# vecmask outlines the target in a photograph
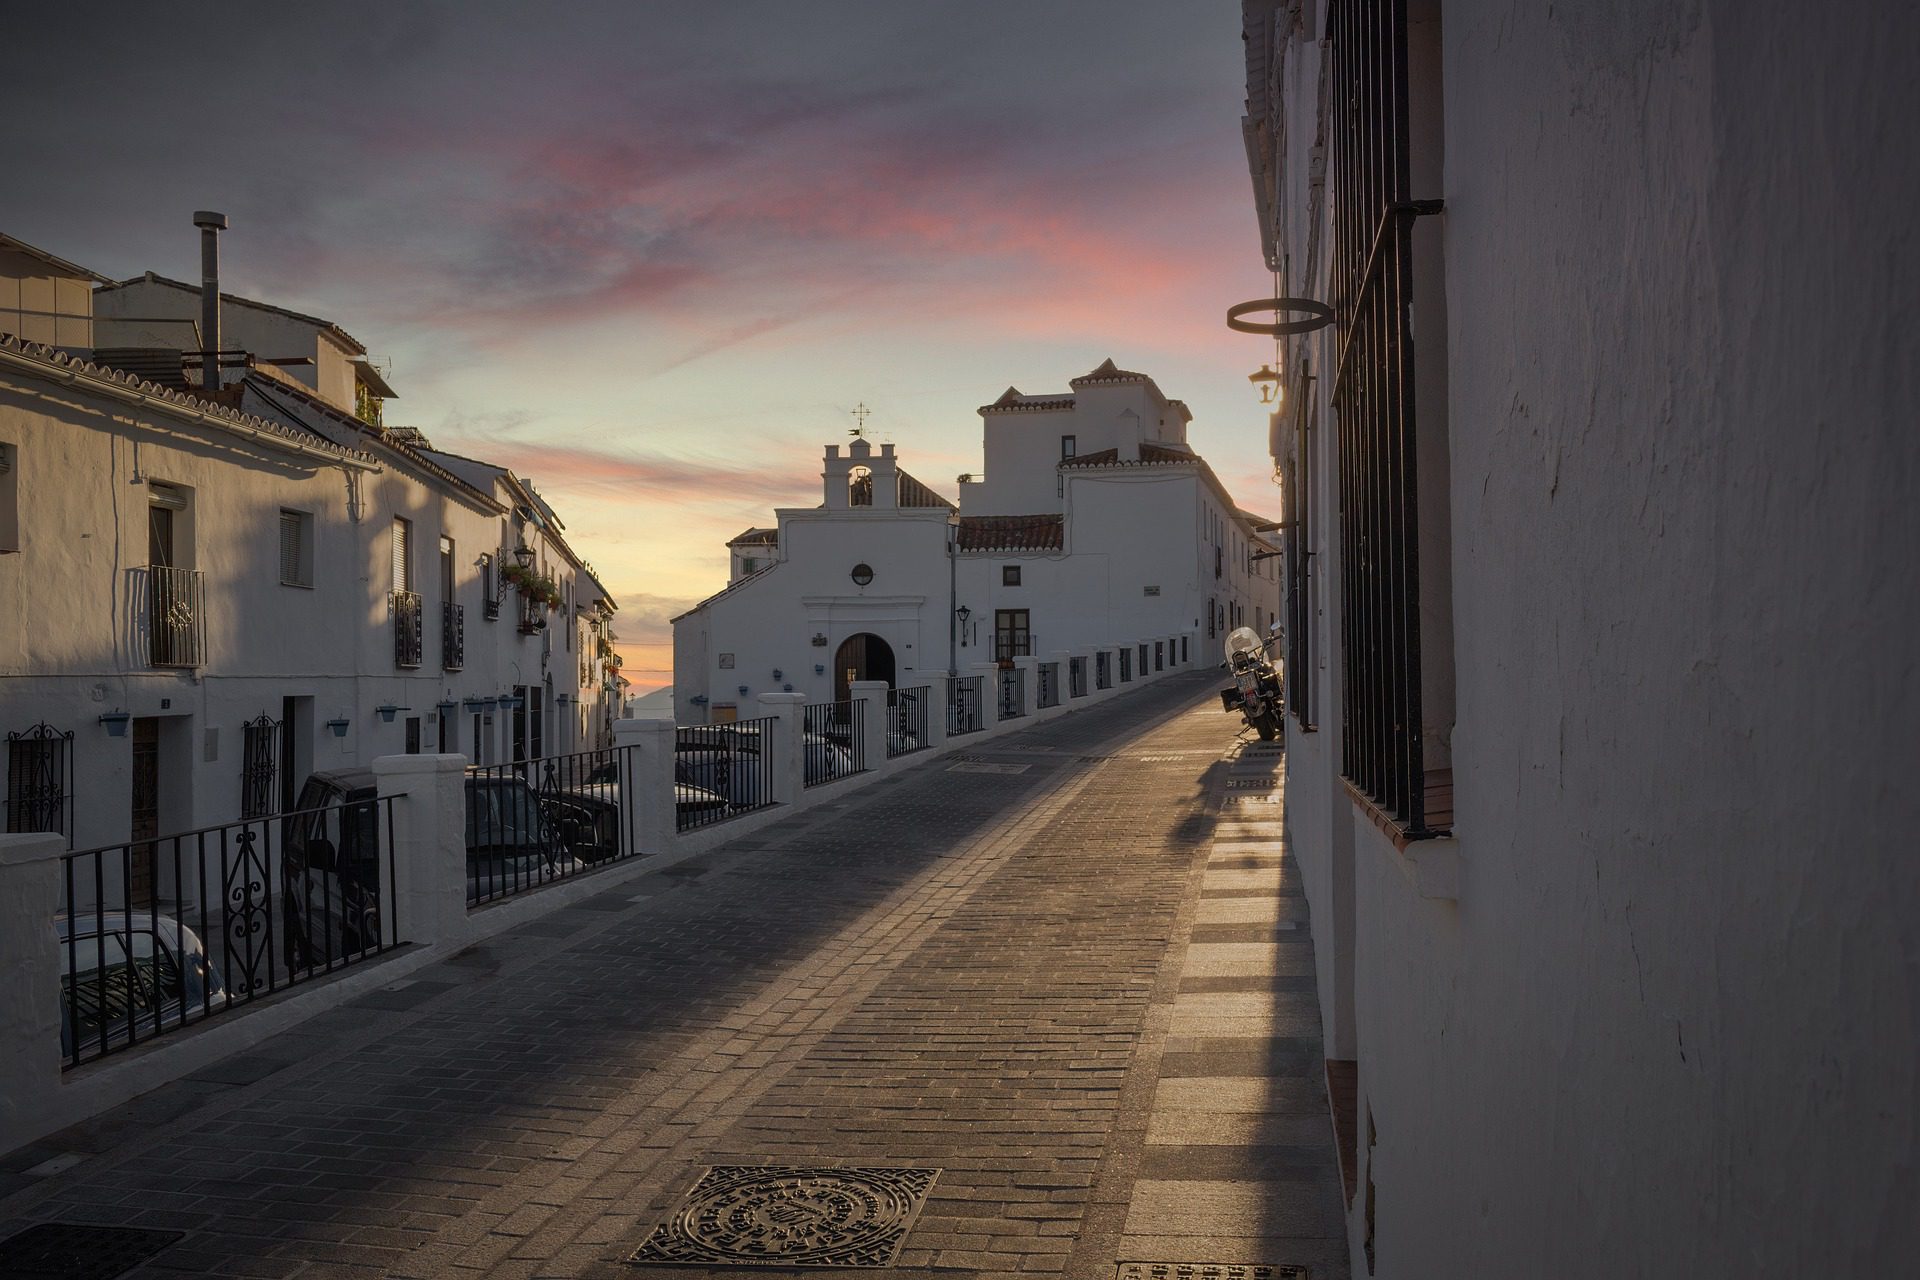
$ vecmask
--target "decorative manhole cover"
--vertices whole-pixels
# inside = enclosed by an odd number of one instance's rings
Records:
[[[1248,779],[1228,779],[1225,786],[1229,789],[1272,789],[1275,781],[1270,777]]]
[[[755,1265],[775,1267],[890,1267],[938,1175],[938,1168],[716,1166],[709,1168],[676,1211],[630,1258],[632,1263],[660,1265]]]
[[[1117,1269],[1116,1280],[1308,1280],[1309,1272],[1305,1267],[1291,1265],[1160,1262],[1121,1262]]]
[[[13,1280],[113,1280],[182,1239],[185,1232],[84,1224],[48,1223],[32,1226],[0,1242],[0,1275]]]

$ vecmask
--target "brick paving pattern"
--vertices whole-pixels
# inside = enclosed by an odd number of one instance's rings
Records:
[[[1021,772],[971,772],[939,759],[518,928],[1,1164],[0,1235],[44,1221],[120,1223],[190,1232],[133,1275],[491,1277],[766,1276],[766,1269],[637,1266],[626,1261],[711,1165],[918,1166],[942,1170],[888,1275],[1111,1277],[1120,1259],[1312,1264],[1315,1279],[1346,1277],[1344,1228],[1323,1093],[1306,910],[1278,844],[1277,756],[1242,749],[1205,676],[1192,674],[968,750],[978,761],[1026,766]],[[36,1179],[21,1170],[65,1150],[88,1154],[75,1168]]]

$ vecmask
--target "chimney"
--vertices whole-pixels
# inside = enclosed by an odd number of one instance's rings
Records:
[[[229,226],[225,214],[208,211],[197,211],[193,216],[194,223],[201,231],[202,267],[202,305],[201,328],[202,362],[202,387],[208,391],[217,391],[220,387],[218,353],[221,346],[218,234]]]

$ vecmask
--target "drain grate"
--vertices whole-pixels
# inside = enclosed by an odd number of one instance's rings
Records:
[[[181,1239],[186,1232],[70,1223],[42,1223],[28,1228],[0,1242],[0,1275],[13,1280],[114,1280]]]
[[[962,762],[950,765],[946,771],[951,772],[963,772],[989,774],[1021,774],[1027,772],[1032,766],[1023,764]]]
[[[776,1267],[890,1267],[941,1170],[931,1168],[715,1166],[708,1169],[677,1209],[628,1260],[637,1264],[702,1266],[741,1265]]]
[[[1293,1265],[1162,1262],[1121,1262],[1116,1273],[1116,1280],[1310,1280],[1308,1268]]]

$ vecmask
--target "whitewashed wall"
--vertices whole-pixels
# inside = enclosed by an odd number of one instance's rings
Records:
[[[1371,1114],[1376,1274],[1385,1277],[1901,1275],[1920,1251],[1917,1171],[1920,870],[1903,846],[1920,813],[1908,765],[1920,690],[1900,647],[1914,630],[1920,448],[1907,424],[1920,380],[1910,211],[1920,190],[1916,152],[1895,143],[1920,107],[1909,65],[1920,35],[1910,10],[1715,3],[1599,9],[1450,1],[1444,7],[1445,158],[1444,217],[1458,722],[1453,751],[1461,883],[1457,903],[1420,896],[1416,868],[1356,813],[1338,781],[1338,591],[1324,591],[1317,649],[1320,732],[1289,726],[1288,831],[1309,892],[1329,1055],[1358,1057],[1363,1141]],[[1304,272],[1321,24],[1287,49],[1292,292],[1328,297],[1326,275]],[[1334,349],[1331,331],[1300,346],[1327,387]],[[1354,1202],[1354,1274],[1365,1274],[1363,1196]],[[1338,583],[1338,543],[1321,539],[1325,583]],[[1323,473],[1320,511],[1336,510]]]

